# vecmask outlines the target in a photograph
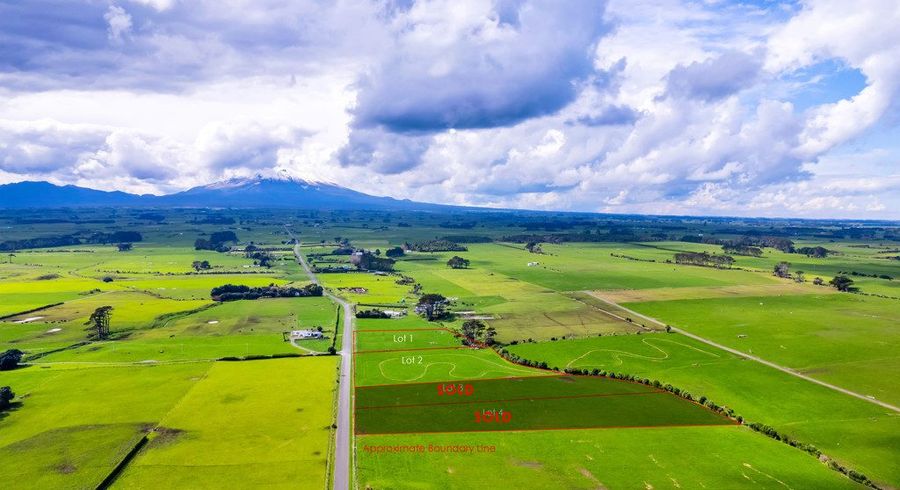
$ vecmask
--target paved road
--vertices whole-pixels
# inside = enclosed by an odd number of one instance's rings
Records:
[[[779,365],[763,359],[709,340],[675,327],[671,327],[671,330],[698,341],[726,351],[746,359],[754,361],[783,372],[816,384],[833,390],[891,410],[896,412],[900,412],[900,408],[887,403],[840,387],[805,375],[790,368]],[[591,291],[584,291],[596,298],[613,306],[615,306],[636,316],[664,327],[667,325],[656,319],[642,314],[606,299]]]
[[[351,430],[352,358],[352,336],[354,317],[351,304],[325,290],[324,295],[342,306],[343,310],[342,339],[342,347],[339,353],[341,357],[339,376],[339,391],[334,469],[333,490],[346,490],[350,488],[350,461],[352,450]],[[295,257],[312,282],[319,284],[318,279],[301,252],[300,243],[288,228],[289,233],[296,243],[294,250]]]

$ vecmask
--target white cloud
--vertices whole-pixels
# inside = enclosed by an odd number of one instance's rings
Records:
[[[104,16],[104,18],[108,23],[108,35],[110,39],[115,42],[121,42],[123,38],[128,36],[132,27],[132,18],[122,7],[111,5]]]
[[[548,0],[323,2],[271,0],[119,0],[115,2],[73,1],[48,14],[29,1],[11,5],[12,15],[27,22],[0,21],[9,48],[0,53],[0,182],[29,178],[145,192],[171,191],[235,175],[282,171],[401,198],[461,204],[619,212],[796,215],[898,216],[897,178],[900,146],[865,139],[875,131],[897,134],[889,115],[900,105],[900,5],[891,0],[855,3],[815,0],[793,7],[679,0],[615,0],[561,5]],[[867,79],[862,92],[815,105],[792,100],[812,87],[798,83],[788,92],[783,86],[804,70],[830,60],[859,70]]]

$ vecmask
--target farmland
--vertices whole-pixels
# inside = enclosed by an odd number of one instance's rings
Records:
[[[900,404],[893,380],[898,369],[898,300],[892,297],[896,263],[881,257],[893,246],[797,238],[796,246],[824,245],[835,254],[817,259],[765,247],[760,257],[735,256],[731,269],[674,263],[675,253],[722,253],[718,245],[668,240],[546,242],[536,252],[507,236],[525,230],[521,217],[498,215],[465,233],[446,230],[461,218],[411,214],[378,216],[376,228],[365,213],[268,214],[237,210],[232,225],[173,209],[162,224],[116,218],[102,225],[65,224],[66,234],[134,228],[144,235],[130,250],[96,243],[16,250],[0,266],[0,347],[23,351],[22,367],[0,373],[0,384],[17,393],[12,409],[0,415],[0,470],[37,487],[93,488],[105,480],[114,488],[142,488],[148,485],[230,487],[236,480],[250,486],[324,488],[334,480],[338,358],[326,354],[344,349],[341,306],[327,296],[278,296],[278,291],[298,291],[312,282],[293,257],[296,236],[321,285],[358,311],[346,348],[352,360],[352,480],[357,488],[471,488],[480,478],[502,476],[501,488],[678,488],[855,488],[850,471],[885,489],[900,483],[896,443],[900,420],[893,411],[810,382],[666,329],[666,325],[886,403]],[[453,234],[477,241],[455,251],[404,251],[386,272],[357,271],[346,249],[383,258],[387,249]],[[9,225],[11,240],[54,235],[56,224]],[[447,313],[428,320],[414,308],[426,294],[443,298]],[[217,250],[195,250],[194,241],[226,230],[238,238]],[[273,293],[214,299],[213,289],[230,284]],[[826,280],[852,270],[857,294],[837,291]],[[91,316],[104,306],[111,306],[108,335],[99,337]],[[435,392],[441,386],[472,386],[473,394],[448,397]],[[289,331],[320,331],[321,338],[286,342]],[[761,423],[793,441],[796,448],[750,427]],[[790,277],[773,277],[772,268],[781,261],[790,261]],[[469,452],[429,451],[429,447],[473,447]],[[509,420],[484,422],[474,413],[503,415]],[[454,255],[470,261],[465,268],[447,266]],[[376,449],[401,446],[425,449],[396,452]],[[104,217],[103,210],[82,210],[84,217]]]

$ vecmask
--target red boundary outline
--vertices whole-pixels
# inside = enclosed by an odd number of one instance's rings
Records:
[[[564,430],[594,430],[617,429],[651,429],[681,427],[707,427],[740,426],[742,423],[712,410],[708,407],[695,400],[689,400],[670,392],[637,381],[617,378],[565,373],[553,369],[522,365],[511,361],[503,356],[495,349],[483,343],[475,341],[481,349],[486,349],[493,353],[503,361],[517,367],[550,373],[545,375],[454,380],[442,382],[456,383],[463,381],[489,381],[496,380],[529,379],[537,377],[592,377],[644,386],[656,391],[667,394],[711,412],[729,422],[728,424],[673,424],[653,426],[608,426],[569,428],[524,429],[503,429],[484,431],[451,431],[417,432],[365,433],[357,433],[357,412],[360,408],[356,406],[356,391],[362,388],[369,388],[389,386],[419,384],[436,384],[442,381],[356,386],[357,337],[358,330],[354,328],[352,351],[352,385],[354,389],[352,395],[352,432],[354,436],[383,435],[468,433],[497,432],[526,432]],[[444,330],[449,332],[458,338],[463,337],[460,333],[445,327],[430,329],[399,329],[393,331],[427,331]],[[366,330],[372,332],[377,330]],[[388,332],[393,330],[383,330]]]

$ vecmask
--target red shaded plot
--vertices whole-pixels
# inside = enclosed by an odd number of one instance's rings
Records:
[[[361,387],[356,390],[356,434],[373,434],[505,431],[717,425],[732,424],[730,420],[701,406],[666,392],[642,384],[597,377],[573,376],[543,376],[527,378],[509,378],[440,383],[425,383]],[[446,385],[462,385],[461,389],[447,395]]]

